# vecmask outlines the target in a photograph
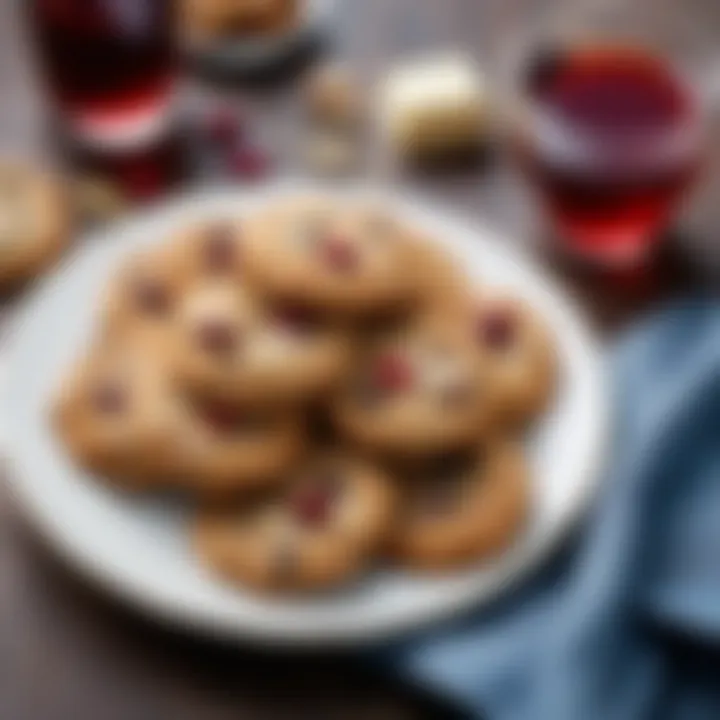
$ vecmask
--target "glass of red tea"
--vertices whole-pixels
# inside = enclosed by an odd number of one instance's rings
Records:
[[[48,89],[58,109],[63,131],[81,144],[112,150],[134,148],[159,138],[169,123],[175,85],[175,0],[27,0],[27,7]]]
[[[520,136],[520,152],[522,164],[539,195],[561,247],[581,259],[606,266],[627,267],[644,262],[672,218],[698,171],[702,148],[702,126],[700,104],[690,84],[666,58],[647,49],[628,44],[589,41],[558,46],[537,53],[526,66],[523,75],[523,113]]]

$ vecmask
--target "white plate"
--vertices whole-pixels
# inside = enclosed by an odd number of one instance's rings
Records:
[[[84,245],[30,298],[9,341],[8,385],[4,404],[11,482],[30,516],[58,550],[83,572],[125,600],[159,618],[237,638],[293,643],[359,642],[406,630],[483,602],[538,564],[582,511],[594,487],[607,425],[605,393],[596,347],[569,301],[534,267],[512,250],[508,241],[478,224],[467,224],[436,209],[426,202],[383,193],[383,197],[437,238],[480,280],[507,288],[531,301],[555,331],[560,349],[562,380],[558,401],[528,445],[534,480],[535,505],[531,526],[513,548],[495,563],[443,577],[414,576],[397,570],[382,571],[341,592],[305,600],[264,600],[215,580],[192,558],[185,530],[189,509],[164,498],[133,498],[114,493],[73,468],[47,425],[47,401],[62,375],[81,352],[93,329],[100,292],[122,258],[135,249],[160,241],[169,230],[193,218],[220,213],[236,213],[298,188],[293,182],[253,191],[222,190],[180,199],[99,234]]]

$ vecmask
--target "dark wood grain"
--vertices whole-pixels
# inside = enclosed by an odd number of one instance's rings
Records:
[[[393,720],[442,716],[450,711],[415,692],[369,673],[347,657],[332,655],[305,656],[267,653],[200,640],[153,625],[87,587],[48,550],[25,525],[6,491],[0,491],[0,719],[7,720],[235,720],[247,718],[372,718]],[[491,76],[500,73],[498,49],[531,21],[532,12],[552,4],[518,0],[347,0],[337,28],[336,51],[347,58],[371,84],[397,56],[458,45],[475,54]],[[546,256],[547,263],[576,293],[599,326],[614,328],[688,284],[697,283],[699,274],[687,265],[709,268],[719,257],[716,228],[720,215],[715,168],[716,158],[710,157],[706,185],[687,215],[687,232],[678,235],[657,271],[640,283],[588,275]],[[393,173],[368,161],[367,173],[430,194],[435,200],[472,217],[487,218],[519,242],[539,237],[537,220],[502,153],[486,166],[449,175],[421,176]],[[45,115],[23,32],[10,0],[0,0],[0,150],[48,160],[53,158],[44,129]],[[298,169],[297,86],[287,80],[251,93],[240,88],[218,89],[198,80],[188,82],[188,101],[202,105],[210,95],[227,94],[239,97],[264,136],[270,138],[286,169]],[[701,24],[703,43],[716,45],[720,56],[720,14],[716,0],[664,0],[656,4],[655,18],[672,27],[673,19]]]

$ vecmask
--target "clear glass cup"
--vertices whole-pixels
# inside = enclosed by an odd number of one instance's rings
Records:
[[[702,74],[714,43],[698,24],[663,0],[639,0],[631,4],[617,2],[551,2],[542,4],[534,18],[523,17],[524,0],[510,0],[503,10],[507,31],[515,40],[501,51],[502,83],[511,110],[519,162],[561,249],[590,263],[615,267],[638,266],[648,259],[699,175],[705,141],[706,90]]]
[[[48,91],[55,103],[63,130],[76,142],[110,150],[134,148],[157,139],[166,130],[172,111],[176,74],[175,41],[175,0],[26,0],[32,33],[35,38]]]

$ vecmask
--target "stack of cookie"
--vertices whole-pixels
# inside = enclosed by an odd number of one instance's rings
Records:
[[[99,332],[87,356],[64,384],[54,409],[57,431],[78,464],[99,476],[131,489],[183,488],[200,506],[192,534],[201,560],[221,574],[257,589],[293,591],[333,586],[357,576],[381,556],[404,566],[442,569],[487,558],[508,546],[522,527],[529,508],[529,481],[518,436],[543,410],[552,394],[556,371],[553,345],[541,321],[521,301],[484,292],[477,296],[459,269],[431,242],[383,208],[350,200],[298,197],[277,201],[245,217],[216,219],[183,229],[166,243],[132,258],[110,285]]]

